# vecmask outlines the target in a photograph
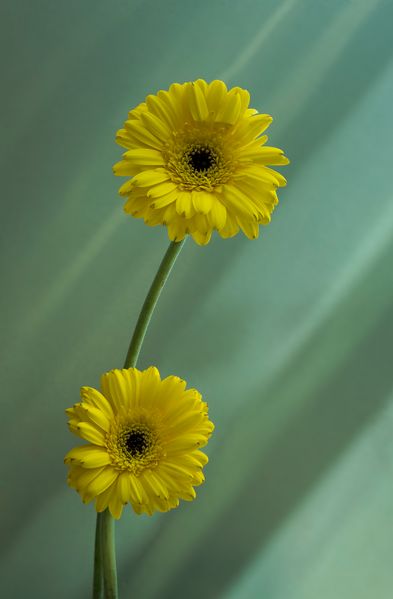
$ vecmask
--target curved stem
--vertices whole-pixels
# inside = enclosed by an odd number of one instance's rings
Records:
[[[165,254],[154,279],[141,310],[131,341],[124,364],[124,368],[135,367],[145,335],[148,326],[153,312],[161,292],[169,275],[179,253],[186,239],[179,242],[171,242]]]
[[[102,582],[104,585],[104,599],[118,599],[114,531],[114,521],[108,509],[97,515],[95,548],[93,590],[93,599],[102,599]],[[180,242],[171,242],[162,260],[142,307],[130,344],[123,368],[135,367],[147,329],[159,297],[178,255],[184,244],[185,239]]]

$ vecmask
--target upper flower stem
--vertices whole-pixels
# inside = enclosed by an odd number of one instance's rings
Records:
[[[130,344],[124,364],[124,368],[134,367],[136,364],[146,332],[148,326],[157,301],[178,255],[184,244],[185,239],[179,242],[171,242],[165,254],[154,279],[148,293],[140,313]]]

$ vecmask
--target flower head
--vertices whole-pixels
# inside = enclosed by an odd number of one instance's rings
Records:
[[[266,165],[284,165],[289,162],[280,149],[264,146],[268,136],[262,135],[272,121],[271,117],[248,107],[250,98],[248,91],[235,87],[228,91],[223,81],[215,80],[209,84],[201,79],[197,81],[171,85],[168,91],[161,90],[155,95],[149,95],[145,101],[129,112],[124,128],[117,132],[116,142],[127,149],[122,160],[113,167],[116,175],[133,177],[122,185],[119,192],[127,198],[124,211],[136,217],[142,217],[148,225],[167,224],[169,239],[179,242],[189,233],[199,245],[208,243],[213,230],[217,230],[221,237],[226,238],[236,235],[240,228],[251,240],[258,236],[260,224],[268,223],[277,200],[276,189],[286,184],[285,178]]]
[[[68,409],[70,430],[89,442],[69,451],[65,457],[65,463],[69,465],[68,484],[79,492],[84,502],[96,499],[96,509],[99,513],[108,507],[114,518],[120,518],[123,506],[129,502],[137,514],[145,512],[150,515],[156,511],[167,511],[179,505],[179,499],[192,500],[196,496],[194,488],[205,480],[202,471],[209,458],[199,449],[207,443],[215,425],[208,419],[208,405],[202,401],[200,393],[194,389],[186,389],[186,383],[178,377],[170,376],[162,380],[157,368],[151,367],[142,372],[134,368],[111,371],[103,375],[101,381],[102,393],[90,387],[81,387],[81,402]]]

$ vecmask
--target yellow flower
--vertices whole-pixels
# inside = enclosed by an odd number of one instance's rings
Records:
[[[200,450],[207,442],[214,428],[208,417],[207,404],[202,401],[200,393],[194,389],[186,389],[186,382],[175,376],[170,376],[162,380],[155,366],[143,371],[134,368],[110,371],[101,377],[102,393],[91,387],[81,387],[81,402],[66,410],[70,418],[69,425],[71,431],[89,442],[68,452],[64,462],[69,465],[68,484],[79,492],[84,502],[96,499],[96,511],[101,512],[108,508],[114,518],[120,518],[123,506],[129,502],[137,514],[144,512],[150,515],[157,511],[167,511],[179,505],[179,499],[192,500],[196,495],[194,487],[204,482],[202,469],[209,459]]]
[[[223,81],[215,80],[209,84],[200,79],[196,81],[171,85],[168,91],[161,90],[155,95],[149,95],[145,101],[129,112],[124,128],[117,131],[116,142],[127,149],[122,160],[113,167],[115,175],[133,177],[122,185],[119,191],[126,198],[125,211],[136,217],[143,217],[147,225],[167,224],[169,239],[179,242],[189,233],[199,245],[208,243],[213,230],[217,230],[221,237],[226,238],[236,235],[240,228],[249,239],[258,237],[260,224],[268,223],[277,200],[276,189],[286,184],[285,178],[266,165],[284,165],[289,162],[280,149],[264,146],[268,136],[262,135],[272,121],[272,117],[249,107],[249,92],[236,86],[228,91]]]

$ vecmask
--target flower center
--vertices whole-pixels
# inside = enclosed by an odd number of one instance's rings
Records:
[[[127,470],[137,475],[147,468],[154,468],[158,463],[163,454],[163,450],[159,438],[159,430],[155,421],[147,419],[143,413],[137,416],[130,421],[126,418],[117,423],[107,437],[107,448],[111,459],[112,465],[121,470]]]
[[[203,171],[207,171],[214,165],[216,161],[211,148],[202,146],[193,148],[189,152],[187,158],[188,163],[193,170],[199,173]]]
[[[164,151],[164,156],[167,168],[171,175],[171,180],[178,185],[179,189],[187,191],[198,190],[212,191],[218,186],[228,181],[234,169],[234,163],[231,145],[227,143],[227,133],[225,129],[218,127],[208,127],[188,125],[181,131],[175,133],[172,142],[168,143]]]
[[[125,438],[125,448],[132,458],[143,457],[148,451],[151,445],[151,437],[146,430],[142,430],[138,429],[131,430]]]

